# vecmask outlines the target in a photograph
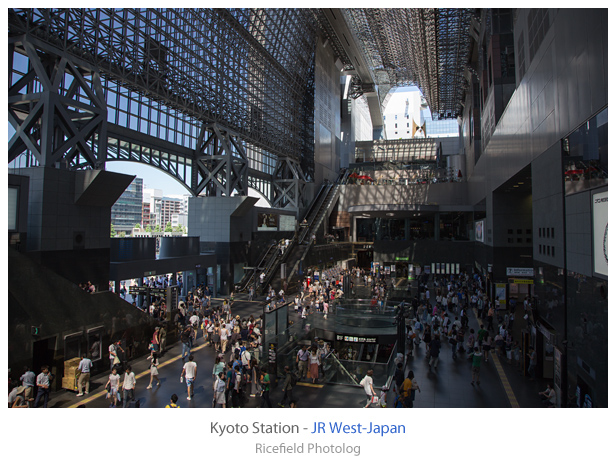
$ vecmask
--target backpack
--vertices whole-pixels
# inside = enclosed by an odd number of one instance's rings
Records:
[[[235,348],[234,351],[234,355],[236,360],[239,360],[240,358],[240,350],[239,348]]]
[[[291,372],[290,381],[292,387],[293,387],[297,384],[298,380],[298,377],[296,373],[295,372]]]

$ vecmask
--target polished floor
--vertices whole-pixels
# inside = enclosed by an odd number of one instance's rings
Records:
[[[453,361],[449,344],[444,339],[437,370],[430,371],[424,345],[419,346],[412,357],[407,357],[406,370],[413,370],[421,390],[415,401],[415,408],[472,408],[543,407],[537,392],[544,389],[546,381],[539,380],[531,381],[515,368],[493,354],[481,368],[479,386],[472,386],[470,362],[463,356]],[[181,345],[177,344],[169,348],[160,359],[159,374],[161,385],[150,390],[145,389],[149,382],[149,361],[143,357],[129,362],[137,378],[135,398],[139,400],[141,408],[161,408],[168,404],[172,394],[177,394],[181,408],[210,408],[213,396],[212,371],[215,356],[213,348],[203,345],[203,340],[199,338],[193,352],[198,371],[192,400],[187,400],[186,385],[179,380],[183,365],[180,355]],[[361,387],[299,383],[292,393],[298,401],[298,408],[361,408],[365,402],[365,396]],[[52,394],[48,407],[62,408],[84,406],[90,408],[108,408],[110,404],[104,388],[109,372],[93,377],[89,395],[77,398],[74,392],[63,390]],[[247,301],[241,294],[233,305],[233,313],[243,317],[260,313],[263,303]],[[271,395],[272,406],[276,408],[283,395],[280,387],[273,387]],[[246,408],[258,408],[261,403],[260,397],[248,398]],[[392,390],[388,395],[388,407],[393,407],[395,395]],[[478,330],[479,322],[471,315],[470,327]]]

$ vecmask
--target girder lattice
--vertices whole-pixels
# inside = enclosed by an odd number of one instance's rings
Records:
[[[238,134],[243,140],[271,156],[273,166],[277,156],[292,157],[298,160],[312,157],[313,98],[314,88],[310,86],[314,57],[316,22],[311,11],[302,9],[9,9],[9,36],[24,35],[34,38],[63,53],[87,62],[109,80],[151,102],[158,102],[201,123],[219,123]],[[194,148],[200,124],[191,130],[191,143]]]
[[[464,92],[468,84],[464,78],[464,73],[470,52],[471,40],[469,32],[473,9],[397,9],[343,9],[347,21],[362,46],[378,85],[381,102],[391,87],[415,84],[421,89],[429,105],[435,119],[455,117],[460,114]]]

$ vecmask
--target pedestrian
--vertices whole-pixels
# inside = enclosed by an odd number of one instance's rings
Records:
[[[219,356],[217,356],[215,360],[215,364],[214,364],[212,372],[213,388],[215,390],[219,379],[218,375],[225,372],[225,364],[223,359]]]
[[[267,403],[267,407],[270,408],[272,407],[269,395],[270,395],[270,377],[265,366],[262,371],[260,382],[263,390],[262,395],[261,407],[262,409]]]
[[[387,393],[389,389],[386,385],[382,385],[379,398],[379,405],[382,409],[387,407]]]
[[[152,359],[154,353],[159,353],[160,351],[160,328],[156,327],[153,334],[150,346],[151,346],[151,353],[149,357],[146,359]]]
[[[429,370],[432,371],[432,368],[437,369],[438,364],[441,345],[440,339],[435,338],[430,341],[429,347],[429,352],[430,356],[429,363]]]
[[[116,345],[113,341],[108,348],[109,354],[110,366],[110,370],[112,369],[114,365],[119,363],[120,361],[117,354],[117,349]]]
[[[211,337],[214,348],[215,353],[219,353],[220,351],[220,328],[218,320],[217,320],[214,325],[212,332],[212,336]]]
[[[43,407],[47,409],[50,390],[50,384],[54,377],[50,373],[49,368],[46,364],[41,367],[41,373],[36,377],[37,393],[36,398],[34,404],[34,408],[38,407],[38,404],[41,397],[43,398]]]
[[[485,362],[488,362],[489,355],[492,347],[492,338],[490,335],[486,335],[488,336],[483,340],[482,345],[482,346]]]
[[[78,379],[77,388],[78,393],[75,395],[79,397],[89,393],[89,386],[90,374],[92,366],[93,365],[91,359],[82,355],[81,360],[78,367],[80,374]],[[85,383],[85,393],[82,393],[82,390]]]
[[[282,390],[284,394],[282,399],[278,404],[281,408],[285,408],[285,401],[288,400],[290,404],[293,399],[293,375],[288,365],[284,367],[285,374],[285,378],[282,385]]]
[[[194,392],[194,382],[196,378],[197,372],[197,365],[194,361],[194,357],[191,353],[188,358],[190,360],[184,364],[180,379],[182,383],[184,377],[186,378],[187,392],[187,400],[191,400],[191,397]]]
[[[116,407],[120,396],[119,391],[119,386],[120,376],[117,372],[117,367],[112,368],[112,369],[105,387],[109,391],[106,397],[111,399],[110,407]]]
[[[170,399],[170,403],[164,407],[167,408],[180,408],[179,404],[178,406],[177,404],[178,398],[177,394],[172,394]]]
[[[296,358],[299,374],[299,379],[301,380],[307,376],[308,364],[309,353],[305,344],[301,348],[298,352]]]
[[[415,394],[417,390],[421,391],[414,377],[414,371],[410,370],[403,382],[401,392],[402,398],[401,402],[403,407],[408,408],[412,408],[414,404]]]
[[[364,378],[360,381],[360,385],[364,388],[367,398],[367,402],[364,408],[369,408],[372,403],[377,401],[376,394],[373,387],[373,380],[372,376],[373,374],[373,370],[368,370]]]
[[[216,405],[221,405],[222,408],[226,408],[226,399],[225,395],[227,383],[226,383],[224,370],[219,372],[218,371],[214,384],[214,399],[213,406],[215,409]]]
[[[530,377],[530,381],[535,379],[535,369],[537,362],[537,357],[535,349],[531,345],[530,349],[529,360],[528,373]]]
[[[159,363],[158,358],[158,353],[153,353],[152,358],[150,366],[150,378],[149,385],[145,388],[148,389],[152,389],[153,378],[157,380],[157,386],[160,386],[160,380],[158,377],[158,372],[159,374],[157,367]]]
[[[451,335],[449,338],[449,342],[451,346],[451,349],[452,359],[455,360],[457,359],[457,349],[458,341],[457,336],[453,331]]]
[[[398,363],[394,374],[394,379],[396,391],[399,395],[403,392],[401,391],[404,380],[404,374],[403,365],[400,361],[400,363]]]
[[[310,363],[309,370],[313,385],[318,379],[319,377],[319,367],[321,363],[320,354],[317,347],[312,347],[309,356],[309,365]]]
[[[136,380],[134,372],[132,372],[131,366],[127,365],[124,376],[122,387],[122,394],[123,408],[126,408],[129,402],[134,399],[134,389],[136,384]]]
[[[180,338],[182,345],[182,350],[181,357],[183,362],[187,356],[190,356],[191,352],[191,345],[190,343],[192,331],[192,326],[188,325],[183,328]]]
[[[479,377],[481,365],[482,357],[482,353],[479,346],[475,346],[473,355],[472,356],[472,378],[471,385],[476,385],[474,384],[480,385]]]
[[[234,366],[231,379],[229,381],[228,387],[231,394],[231,399],[232,407],[235,408],[239,407],[240,395],[240,386],[242,375],[240,369],[240,364]]]
[[[35,384],[36,386],[36,375],[28,366],[24,366],[24,374],[19,378],[25,388],[24,397],[28,404],[28,407],[31,407],[31,399],[33,399],[34,389]]]

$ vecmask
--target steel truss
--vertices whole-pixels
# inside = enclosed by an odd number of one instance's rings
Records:
[[[55,55],[60,63],[80,63],[89,73],[76,91],[67,84],[61,67],[55,67],[56,96],[46,100],[61,100],[62,94],[75,95],[72,105],[85,114],[84,95],[97,104],[87,108],[99,125],[95,131],[84,123],[86,117],[72,118],[62,114],[66,138],[75,140],[73,145],[82,158],[68,161],[71,167],[95,166],[115,157],[139,158],[163,169],[166,161],[155,162],[153,155],[137,156],[123,147],[105,158],[104,118],[96,118],[108,113],[108,123],[137,131],[143,136],[135,147],[159,146],[161,142],[152,135],[194,150],[194,159],[183,158],[187,166],[196,169],[184,183],[194,194],[244,192],[251,183],[275,196],[263,183],[272,183],[278,159],[291,160],[300,170],[298,179],[310,178],[314,163],[314,60],[317,25],[311,10],[292,9],[9,9],[9,38],[14,42],[19,38],[35,47],[40,55]],[[40,130],[49,123],[30,97],[29,103],[8,111],[19,142],[11,147],[12,158],[24,153],[30,158],[50,137]],[[44,86],[50,96],[41,67],[34,64],[24,45],[16,52],[28,56],[28,69],[12,73],[9,84],[15,102],[30,93],[22,88],[28,83],[33,88]],[[214,152],[204,153],[198,146],[208,141],[213,133],[219,146]],[[183,179],[186,168],[175,170],[173,176]],[[55,149],[54,156],[44,163],[55,163],[61,155]],[[252,174],[253,181],[247,180],[247,166]],[[202,135],[203,127],[208,128],[209,136]],[[29,115],[32,107],[39,113]],[[58,149],[67,150],[64,143]]]
[[[99,74],[91,70],[84,63],[44,52],[33,43],[22,38],[12,38],[9,42],[9,55],[12,60],[14,48],[20,48],[28,58],[31,68],[29,72],[9,86],[8,109],[8,118],[15,131],[8,145],[8,162],[12,161],[26,150],[36,161],[36,165],[53,167],[62,162],[68,165],[84,160],[94,169],[104,166],[106,151],[107,108]]]
[[[420,88],[427,101],[435,119],[452,118],[460,115],[464,92],[468,85],[464,75],[471,49],[471,37],[469,31],[474,9],[397,9],[343,9],[348,24],[362,46],[379,87],[379,95],[382,103],[390,88],[413,84]]]

